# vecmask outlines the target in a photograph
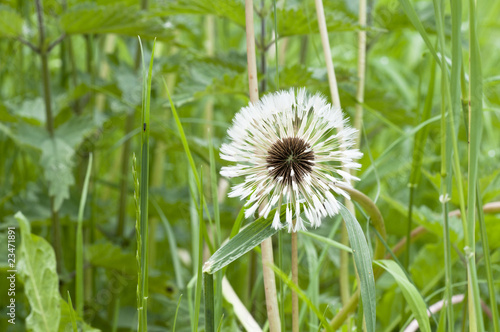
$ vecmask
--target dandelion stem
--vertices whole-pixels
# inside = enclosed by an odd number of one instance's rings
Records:
[[[291,232],[291,248],[292,282],[298,286],[298,236],[297,232]],[[292,290],[292,332],[299,332],[299,307],[298,296],[296,292]]]
[[[277,296],[275,276],[272,267],[274,265],[272,243],[271,238],[268,238],[261,243],[263,274],[263,278],[265,291],[266,305],[270,332],[281,332],[281,326]],[[255,46],[255,36],[253,20],[253,0],[245,0],[246,35],[249,89],[249,95],[251,103],[255,103],[259,100],[257,72]]]

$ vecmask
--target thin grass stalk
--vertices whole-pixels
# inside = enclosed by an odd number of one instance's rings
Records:
[[[200,228],[198,240],[198,256],[196,276],[195,306],[194,313],[194,323],[193,332],[198,331],[199,317],[201,300],[202,288],[202,281],[203,251],[203,230],[204,226],[203,213],[203,208],[204,198],[202,188],[203,178],[203,174],[201,169],[200,176],[200,181],[197,185],[199,201],[199,205],[197,206],[198,220],[198,224]]]
[[[357,83],[355,113],[354,128],[358,130],[354,148],[359,148],[361,139],[361,131],[363,123],[363,109],[365,86],[366,62],[366,31],[365,29],[367,21],[367,4],[366,0],[359,0],[359,25],[362,30],[358,31],[358,58],[357,69],[358,79]]]
[[[149,180],[149,146],[150,124],[150,100],[153,62],[155,45],[153,45],[148,74],[146,70],[143,57],[143,100],[141,120],[142,131],[141,138],[141,159],[140,184],[140,218],[139,229],[141,241],[140,266],[140,277],[138,281],[139,291],[139,295],[138,302],[139,308],[138,331],[147,331],[147,310],[148,288],[148,202]],[[139,43],[141,50],[141,54],[144,54],[142,48],[142,44],[139,38]]]
[[[277,298],[276,284],[274,272],[271,266],[274,265],[272,242],[271,237],[262,242],[261,247],[261,251],[266,304],[270,332],[281,332],[281,326],[279,310]],[[249,94],[251,103],[256,103],[259,98],[256,61],[255,38],[253,12],[253,0],[245,0],[245,6],[246,37],[247,51],[248,74],[249,86]]]
[[[492,313],[493,329],[494,332],[500,332],[500,323],[496,299],[495,297],[496,295],[493,278],[493,271],[491,265],[490,250],[489,248],[488,237],[484,217],[483,209],[478,207],[483,206],[482,205],[482,200],[479,187],[479,183],[476,193],[477,197],[477,206],[478,206],[477,212],[480,230],[480,233],[482,245],[486,271],[486,275],[491,309]]]
[[[333,106],[337,108],[341,108],[341,104],[339,94],[338,87],[333,64],[325,17],[324,8],[322,0],[315,0],[316,12],[324,55],[331,97]],[[341,251],[340,258],[341,259],[340,266],[340,290],[342,302],[345,306],[350,296],[349,279],[349,266],[348,261],[349,257],[347,253]],[[348,245],[348,235],[345,225],[342,229],[341,241],[343,245]],[[345,203],[348,210],[355,216],[355,208],[351,201],[347,200]],[[350,169],[343,168],[344,171],[350,172]]]
[[[77,230],[76,235],[76,267],[76,311],[79,317],[83,317],[83,311],[84,297],[83,292],[84,288],[83,285],[84,281],[83,260],[83,215],[85,207],[89,184],[92,164],[93,157],[92,152],[89,156],[89,159],[86,173],[79,207],[78,216]]]
[[[209,130],[208,132],[209,149],[210,167],[210,172],[212,195],[212,199],[214,215],[214,219],[216,231],[215,236],[215,242],[218,249],[221,245],[222,239],[222,235],[220,221],[220,213],[218,197],[217,176],[215,158],[213,143],[211,133]],[[216,284],[215,289],[215,303],[214,314],[215,318],[214,325],[218,326],[221,320],[222,312],[222,280],[223,272],[218,270],[215,275]]]
[[[469,17],[470,33],[469,48],[470,60],[469,75],[470,79],[469,92],[470,99],[469,106],[469,116],[468,179],[467,226],[468,240],[466,250],[466,255],[468,263],[469,290],[473,292],[469,294],[469,300],[473,302],[469,305],[470,317],[476,319],[476,327],[471,322],[470,329],[473,330],[484,331],[484,325],[481,307],[475,260],[475,207],[477,203],[476,199],[478,170],[478,162],[481,143],[482,129],[482,101],[483,93],[482,84],[481,61],[477,31],[476,4],[475,0],[469,0]]]

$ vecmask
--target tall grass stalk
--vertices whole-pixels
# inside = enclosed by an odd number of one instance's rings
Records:
[[[150,123],[150,102],[152,75],[153,60],[156,40],[153,45],[149,67],[149,71],[147,73],[143,56],[143,87],[142,94],[141,133],[141,164],[139,188],[139,208],[138,239],[138,259],[140,271],[138,277],[138,332],[147,331],[147,311],[148,289],[148,210],[149,172],[149,145]],[[144,54],[140,37],[139,42],[141,50],[141,54]]]
[[[76,311],[79,317],[83,317],[83,312],[84,298],[83,291],[84,287],[83,254],[83,216],[85,207],[89,184],[92,165],[93,156],[92,153],[89,155],[89,159],[81,196],[78,214],[78,220],[76,236],[76,305]]]
[[[261,245],[261,252],[265,293],[267,314],[268,315],[269,327],[270,332],[281,332],[281,327],[279,309],[277,299],[276,282],[274,272],[271,266],[274,265],[272,242],[271,238],[266,238]],[[253,0],[245,0],[245,17],[246,33],[248,77],[249,83],[249,95],[251,103],[256,103],[259,99],[257,72],[256,58],[255,39],[253,12]]]

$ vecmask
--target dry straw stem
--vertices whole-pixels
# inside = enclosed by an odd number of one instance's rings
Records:
[[[263,278],[265,291],[266,305],[270,332],[281,332],[281,325],[277,297],[276,284],[274,272],[271,267],[274,265],[272,244],[271,238],[268,238],[261,243],[263,274]],[[253,19],[253,0],[245,0],[246,31],[247,56],[248,68],[249,92],[250,102],[255,104],[259,99],[257,73],[255,46],[255,37]]]
[[[324,8],[322,0],[315,0],[315,3],[319,28],[324,55],[332,101],[332,104],[337,108],[341,108],[341,104],[339,96],[338,87],[333,64],[325,17]],[[342,302],[345,306],[350,296],[349,283],[348,254],[347,252],[341,252],[340,273],[340,290]],[[346,228],[342,227],[342,233],[341,244],[348,245],[348,236]],[[354,207],[350,201],[346,200],[345,205],[351,214],[355,215],[355,211]],[[343,170],[350,173],[350,169],[343,168]]]

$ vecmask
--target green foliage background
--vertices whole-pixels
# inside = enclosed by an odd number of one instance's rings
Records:
[[[78,209],[90,152],[94,159],[86,208],[83,217],[84,243],[84,315],[77,320],[82,330],[129,331],[137,326],[136,296],[137,278],[135,219],[131,161],[133,152],[140,156],[142,78],[137,34],[143,39],[145,60],[150,58],[153,38],[157,38],[152,79],[150,143],[149,274],[148,324],[151,331],[172,331],[180,294],[176,331],[192,331],[188,284],[196,275],[198,226],[197,191],[162,81],[167,82],[198,168],[203,168],[203,191],[213,220],[215,216],[213,183],[224,184],[210,174],[209,134],[216,152],[213,158],[217,172],[224,163],[217,154],[233,115],[248,102],[247,88],[244,2],[237,0],[132,1],[128,0],[68,1],[43,0],[45,40],[41,45],[35,1],[7,0],[0,4],[0,246],[0,331],[24,331],[29,314],[44,309],[33,305],[33,283],[23,282],[26,273],[18,273],[16,296],[16,327],[6,323],[7,226],[17,226],[17,257],[36,261],[34,273],[58,274],[61,299],[55,293],[57,286],[42,287],[41,297],[61,304],[49,314],[61,323],[51,331],[65,331],[71,324],[67,290],[75,302],[75,264]],[[414,155],[421,159],[413,202],[413,222],[427,231],[412,245],[409,272],[419,293],[431,304],[443,299],[444,275],[443,222],[439,198],[441,178],[441,76],[437,74],[427,122],[422,113],[428,95],[434,58],[397,0],[369,1],[366,84],[361,149],[364,154],[356,188],[372,198],[384,215],[390,248],[405,237],[408,217],[410,175],[415,172]],[[313,1],[277,1],[278,65],[276,69],[273,1],[255,1],[260,94],[275,91],[278,72],[280,89],[301,87],[330,96]],[[500,201],[500,46],[499,31],[500,1],[477,1],[478,41],[481,52],[483,95],[483,128],[479,154],[478,183],[483,204]],[[357,2],[347,0],[324,3],[343,110],[353,118],[357,79]],[[299,254],[300,286],[329,320],[341,309],[338,281],[339,250],[301,235]],[[225,272],[237,294],[262,327],[266,320],[260,257],[254,250],[231,264]],[[377,282],[377,331],[399,330],[410,317],[409,311],[400,316],[405,299],[397,283],[387,272]],[[484,256],[490,255],[496,289],[500,280],[500,225],[498,212],[484,214],[490,252],[483,252],[477,226],[476,262],[481,298],[489,305]],[[464,258],[464,233],[459,218],[450,217],[453,292],[459,294],[466,293],[466,270]],[[243,202],[225,197],[222,190],[219,207],[222,239],[228,238]],[[433,1],[411,1],[433,45],[437,43],[437,29]],[[463,97],[458,134],[461,172],[467,180],[467,97]],[[463,74],[461,85],[466,93],[469,76],[469,45],[468,6],[464,3],[462,33]],[[223,302],[222,331],[237,331],[241,329],[230,304]],[[454,306],[456,330],[468,325],[466,302]],[[317,331],[318,321],[303,304],[302,329]],[[313,233],[339,240],[341,231],[329,235],[336,220],[327,220]],[[451,24],[449,2],[445,2],[444,28],[446,46],[450,48]],[[371,244],[376,238],[360,209],[356,215]],[[22,239],[31,246],[21,250],[21,230],[14,216],[20,210],[29,222],[22,227]],[[459,209],[456,182],[452,184],[450,210]],[[50,86],[52,120],[47,118],[45,86]],[[284,235],[284,272],[289,264],[289,238]],[[48,77],[43,74],[41,53],[48,49]],[[356,313],[346,321],[345,329],[359,323]],[[484,314],[486,330],[494,330],[489,314]],[[356,283],[354,264],[350,262],[350,282]],[[58,272],[53,250],[60,247]],[[315,261],[323,251],[325,256],[319,269]],[[54,230],[54,219],[59,223],[59,236]],[[47,128],[50,121],[55,125],[52,132]],[[310,285],[318,285],[317,295]],[[284,306],[289,316],[291,306]]]

